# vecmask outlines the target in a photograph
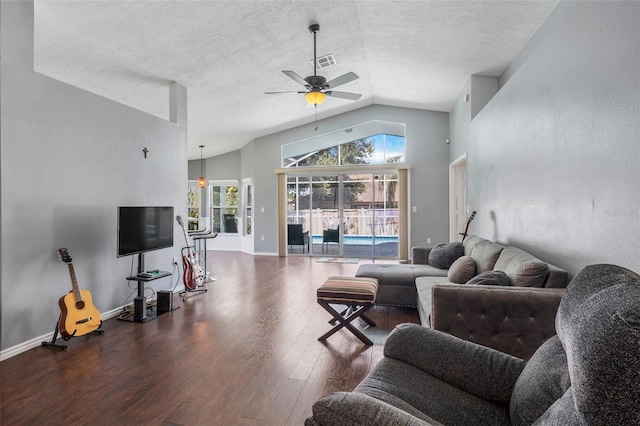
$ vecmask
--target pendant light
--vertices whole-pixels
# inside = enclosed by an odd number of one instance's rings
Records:
[[[201,157],[200,161],[201,169],[200,177],[198,179],[198,186],[201,188],[205,188],[207,183],[206,178],[204,172],[204,168],[203,151],[204,145],[200,145],[199,147],[201,151]]]

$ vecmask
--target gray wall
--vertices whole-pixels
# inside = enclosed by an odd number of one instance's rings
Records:
[[[471,81],[468,80],[449,113],[450,141],[449,161],[452,162],[467,152],[470,135],[471,113],[471,102],[465,102],[465,96],[471,92]]]
[[[448,136],[448,113],[374,105],[329,118],[318,122],[318,132],[325,133],[350,127],[356,124],[374,120],[378,120],[406,123],[406,160],[412,167],[410,174],[410,204],[417,207],[417,213],[411,213],[411,245],[424,245],[428,236],[434,241],[448,241],[448,224],[448,147],[444,141]],[[277,253],[277,230],[274,225],[277,221],[277,180],[274,170],[281,167],[281,145],[308,138],[313,135],[316,124],[309,124],[255,139],[242,149],[242,178],[254,178],[255,209],[255,253]],[[261,234],[266,236],[264,242],[260,238]],[[261,212],[263,206],[265,211]]]
[[[521,247],[574,273],[591,263],[614,263],[640,271],[640,179],[637,174],[640,163],[640,12],[640,2],[561,2],[501,79],[501,89],[470,124],[467,146],[469,174],[469,205],[479,213],[472,225],[472,233]],[[465,130],[460,114],[467,114],[458,102],[451,113],[452,134],[464,134]],[[451,147],[459,152],[460,146]]]
[[[241,179],[241,150],[237,150],[217,156],[204,159],[205,167],[205,174],[208,180],[213,180],[236,179]],[[188,178],[191,180],[197,180],[201,172],[201,163],[199,159],[197,160],[190,160],[188,163]]]
[[[57,258],[56,249],[67,246],[73,261],[80,287],[91,292],[95,306],[103,313],[121,307],[132,291],[124,280],[130,273],[133,257],[116,258],[117,205],[173,205],[177,214],[186,214],[185,187],[187,175],[186,89],[177,87],[178,124],[149,115],[33,72],[33,2],[4,2],[0,3],[1,56],[1,153],[2,343],[2,350],[33,340],[52,332],[59,315],[58,299],[71,289],[68,268]],[[171,270],[172,257],[179,255],[181,232],[176,226],[173,240],[179,242],[173,248],[147,254],[147,267]],[[154,283],[155,289],[170,288],[174,283],[165,278]],[[145,160],[142,150],[145,146],[151,151]]]

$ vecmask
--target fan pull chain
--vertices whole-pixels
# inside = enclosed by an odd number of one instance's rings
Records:
[[[318,129],[318,108],[317,104],[314,105],[315,117],[315,127],[314,131],[317,131]]]

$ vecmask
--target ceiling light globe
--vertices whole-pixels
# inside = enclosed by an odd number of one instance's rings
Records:
[[[323,92],[317,91],[312,91],[307,93],[306,93],[305,97],[308,103],[312,104],[313,105],[318,105],[324,102],[326,96]]]

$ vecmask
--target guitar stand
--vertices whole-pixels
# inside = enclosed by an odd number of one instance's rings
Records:
[[[59,324],[60,318],[56,323],[56,324],[53,336],[50,342],[43,341],[41,344],[42,347],[53,347],[62,350],[66,350],[68,345],[61,345],[55,343],[58,337],[59,331]],[[104,334],[104,330],[98,329],[103,325],[101,320],[99,328],[87,334],[102,335]],[[70,340],[74,335],[67,337],[60,337],[66,341]]]
[[[186,289],[178,294],[181,296],[182,296],[182,300],[185,301],[187,297],[188,294],[193,293],[199,294],[197,293],[203,293],[208,291],[207,288],[201,287],[200,288],[192,289]]]
[[[216,281],[216,278],[210,278],[207,269],[207,240],[216,238],[218,235],[218,233],[213,233],[211,228],[208,232],[197,233],[193,233],[194,248],[197,253],[200,261],[201,269],[204,275],[203,279],[204,283],[207,283]]]
[[[179,292],[179,295],[182,296],[182,300],[185,301],[189,293],[193,293],[197,294],[207,292],[208,290],[206,287],[206,282],[202,276],[203,280],[203,284],[202,285],[198,287],[193,289],[188,289],[185,285],[185,289],[183,291]],[[185,256],[185,249],[188,256],[188,254],[189,248],[196,248],[193,246],[187,246],[189,247],[184,247],[181,249],[181,253],[184,259]]]

